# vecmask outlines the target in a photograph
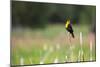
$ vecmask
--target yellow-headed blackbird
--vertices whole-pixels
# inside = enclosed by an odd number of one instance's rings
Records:
[[[70,33],[74,39],[74,35],[72,25],[70,21],[70,20],[69,18],[66,22],[66,25],[65,26],[67,31],[70,32]]]

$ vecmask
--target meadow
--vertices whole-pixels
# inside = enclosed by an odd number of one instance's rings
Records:
[[[69,34],[67,33],[64,25],[62,24],[51,24],[53,25],[48,25],[46,28],[42,29],[36,28],[38,29],[24,28],[16,28],[12,29],[11,34],[11,65],[21,65],[19,64],[25,65],[34,64],[32,65],[39,64],[44,64],[59,63],[76,62],[91,61],[95,61],[96,59],[96,53],[95,49],[96,45],[95,40],[95,35],[89,32],[90,28],[89,26],[84,24],[85,25],[73,25],[74,32],[75,36],[75,38],[70,38]],[[80,40],[80,32],[82,32],[82,47],[81,49]],[[92,47],[90,47],[90,40],[92,43]],[[90,59],[91,58],[93,59]]]

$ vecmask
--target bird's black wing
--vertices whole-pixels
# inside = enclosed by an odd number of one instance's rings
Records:
[[[67,30],[71,33],[73,33],[73,30],[71,25],[69,23]]]

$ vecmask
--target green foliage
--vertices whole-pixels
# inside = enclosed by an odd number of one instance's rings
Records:
[[[73,51],[73,55],[71,57],[72,62],[78,62],[78,56],[80,48],[81,48],[79,38],[79,36],[80,30],[83,34],[83,48],[82,46],[84,53],[84,61],[90,61],[90,50],[88,38],[89,33],[89,29],[88,25],[83,25],[77,26],[79,25],[73,25],[75,37],[76,39],[74,43],[73,42],[69,43],[68,44],[69,40],[66,38],[68,37],[66,31],[64,27],[64,25],[59,25],[55,24],[57,25],[49,25],[44,29],[29,29],[25,28],[23,29],[15,30],[12,32],[10,33],[12,33],[11,40],[12,45],[11,43],[11,51],[12,49],[11,54],[11,65],[19,65],[20,63],[20,58],[23,57],[25,66],[27,64],[31,64],[29,60],[31,58],[33,64],[39,64],[43,57],[44,58],[47,52],[49,54],[47,55],[45,60],[44,61],[45,65],[47,63],[53,63],[56,57],[57,59],[58,57],[59,63],[62,63],[69,62],[69,57],[70,57],[69,53],[71,53],[71,51],[69,51],[69,45],[73,45],[73,47],[74,47],[72,51]],[[95,49],[95,45],[97,44],[93,43],[93,52],[92,50],[93,61],[97,60],[96,59],[95,52],[96,54]],[[45,43],[46,47],[47,45],[47,50],[44,50],[43,48]],[[60,49],[57,49],[56,46],[58,44],[60,44]],[[51,47],[53,50],[52,52],[48,51],[50,50]],[[66,56],[68,56],[68,57],[66,60]],[[13,41],[15,42],[13,43],[12,43]],[[43,41],[44,39],[44,43]],[[22,31],[19,31],[20,30]]]
[[[49,23],[65,23],[65,22],[67,18],[71,18],[71,19],[74,25],[75,24],[89,24],[94,25],[96,21],[96,8],[95,6],[83,5],[78,5],[62,4],[48,3],[34,2],[30,2],[16,1],[12,1],[12,24],[13,28],[15,26],[26,26],[35,28],[38,27],[43,28]]]

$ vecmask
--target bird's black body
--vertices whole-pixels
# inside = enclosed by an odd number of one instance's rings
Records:
[[[74,39],[73,29],[71,24],[70,23],[66,29],[72,36]]]

